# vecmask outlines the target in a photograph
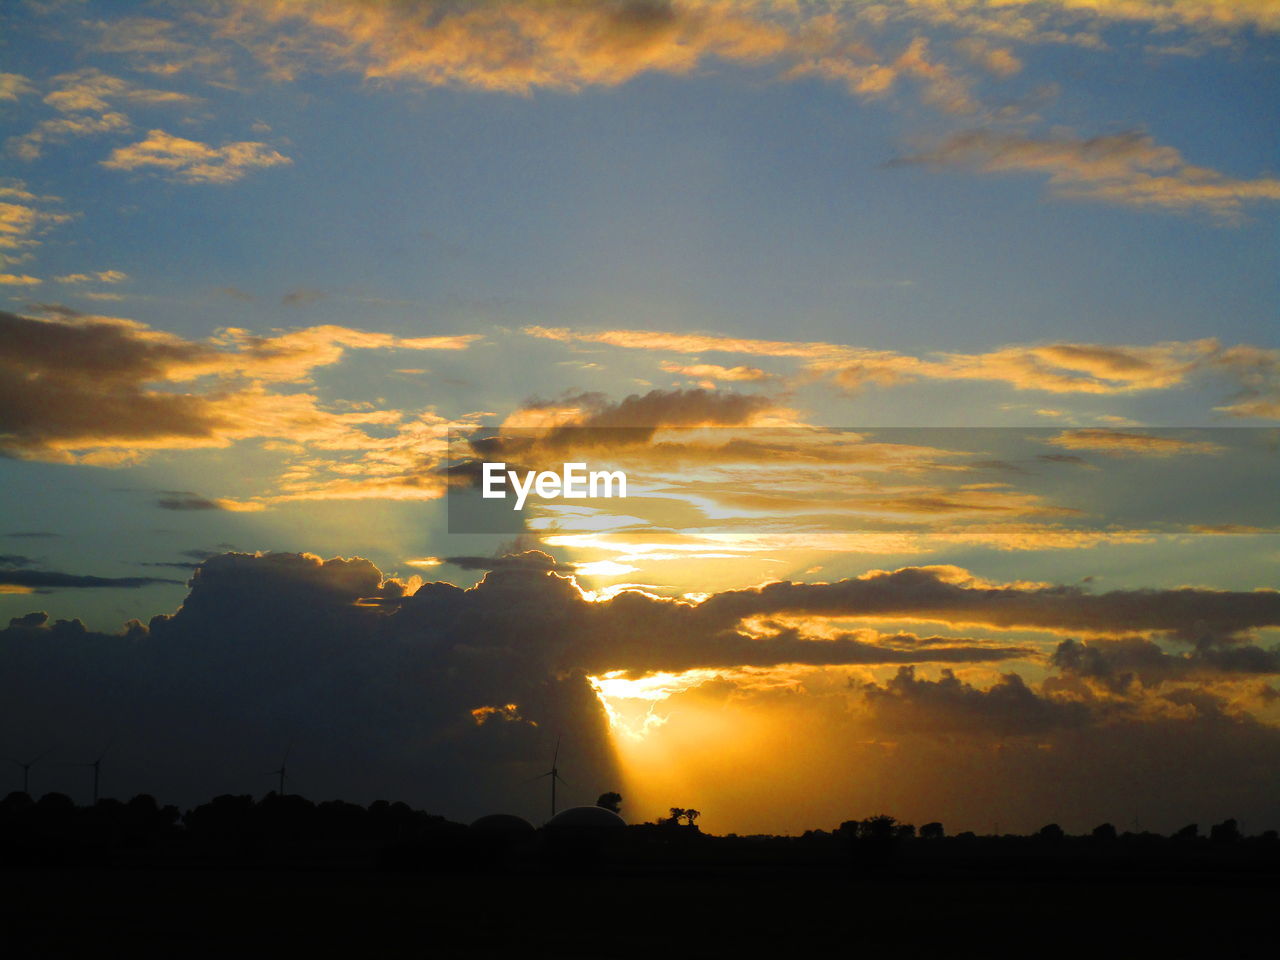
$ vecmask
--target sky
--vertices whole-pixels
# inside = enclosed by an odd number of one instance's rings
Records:
[[[22,0],[0,10],[0,617],[0,756],[40,761],[32,789],[85,793],[79,763],[109,751],[104,788],[191,804],[217,793],[265,793],[286,749],[296,790],[315,798],[400,799],[461,819],[501,810],[545,817],[544,772],[559,737],[567,803],[618,789],[629,820],[692,806],[712,832],[797,832],[879,813],[977,831],[1140,824],[1166,830],[1238,816],[1249,830],[1280,827],[1278,452],[1280,328],[1276,325],[1280,14],[1276,0],[496,0],[125,2]],[[496,450],[521,467],[554,469],[571,458],[629,475],[628,499],[533,503],[494,526],[479,522],[473,465]]]

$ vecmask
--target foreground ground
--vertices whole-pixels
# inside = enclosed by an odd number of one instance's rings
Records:
[[[0,953],[11,957],[98,956],[350,956],[519,957],[541,948],[559,957],[690,957],[854,955],[931,956],[954,952],[1025,956],[1074,948],[1111,956],[1123,953],[1188,955],[1209,950],[1216,957],[1256,956],[1272,936],[1278,879],[1275,873],[1086,872],[1063,876],[976,870],[867,877],[835,865],[599,865],[564,867],[528,864],[481,872],[395,873],[365,869],[238,867],[29,867],[0,870],[0,902],[7,917],[0,935]]]

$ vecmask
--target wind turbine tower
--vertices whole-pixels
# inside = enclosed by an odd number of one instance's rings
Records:
[[[23,793],[29,794],[29,775],[30,769],[36,765],[46,755],[48,751],[31,760],[24,762],[10,757],[11,762],[20,767],[23,772]]]
[[[96,806],[99,799],[100,775],[100,769],[101,763],[111,746],[110,742],[95,760],[87,763],[77,764],[79,766],[93,767],[93,805]]]
[[[287,747],[283,757],[280,768],[275,771],[271,771],[271,774],[278,775],[279,779],[278,795],[282,797],[285,795],[285,786],[287,770],[287,761],[292,747],[292,743]]]
[[[561,738],[558,735],[556,746],[553,755],[553,762],[550,770],[536,778],[549,777],[551,789],[551,816],[554,817],[556,813],[556,785],[558,781],[568,786],[567,782],[559,775],[557,764]]]

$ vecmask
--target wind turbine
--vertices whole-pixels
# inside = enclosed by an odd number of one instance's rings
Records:
[[[282,798],[285,794],[285,785],[287,769],[287,761],[292,748],[292,742],[287,747],[283,757],[281,765],[279,769],[269,772],[273,775],[278,775],[279,779],[279,784],[278,795]]]
[[[71,764],[75,766],[93,767],[93,805],[96,807],[99,797],[100,771],[100,766],[103,759],[111,747],[113,742],[108,743],[99,756],[93,762]]]
[[[11,762],[22,768],[23,774],[23,793],[29,794],[29,775],[30,769],[38,763],[50,751],[46,751],[33,759],[26,762],[20,761],[14,758],[10,758]]]
[[[557,764],[561,738],[558,735],[551,768],[548,772],[546,772],[533,779],[540,779],[544,777],[550,777],[551,795],[551,816],[554,817],[556,813],[556,785],[557,781],[568,785],[559,774]]]

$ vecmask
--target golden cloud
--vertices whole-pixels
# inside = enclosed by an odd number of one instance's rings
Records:
[[[954,134],[932,149],[898,159],[897,164],[922,164],[935,167],[957,166],[984,173],[1036,173],[1046,175],[1051,191],[1057,196],[1186,213],[1201,212],[1225,222],[1239,221],[1246,203],[1280,200],[1280,179],[1264,176],[1252,179],[1238,179],[1206,167],[1189,164],[1175,148],[1157,144],[1151,136],[1135,132],[1086,138],[1060,137],[1039,139],[1019,134],[977,129]]]
[[[162,130],[150,130],[145,139],[131,145],[116,148],[101,165],[109,169],[129,171],[146,168],[156,168],[169,174],[172,178],[189,183],[229,183],[240,179],[253,169],[291,164],[292,160],[264,143],[247,141],[228,143],[216,148],[204,143],[174,136]]]

